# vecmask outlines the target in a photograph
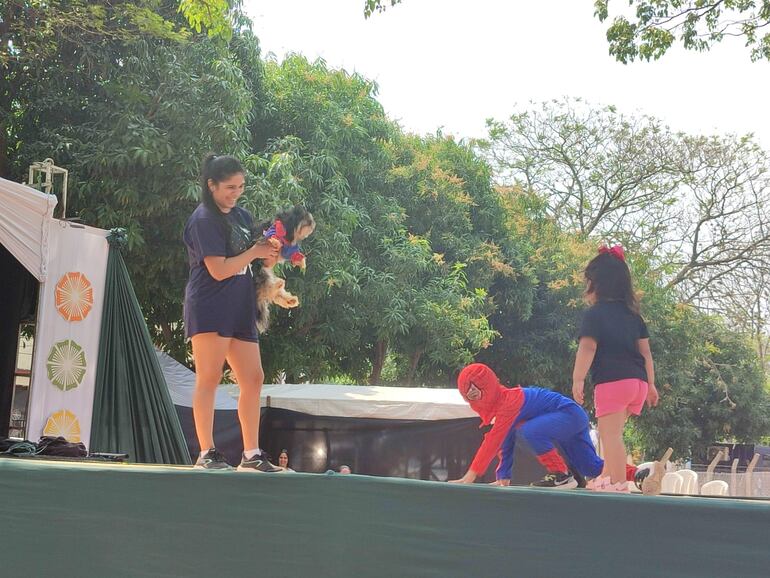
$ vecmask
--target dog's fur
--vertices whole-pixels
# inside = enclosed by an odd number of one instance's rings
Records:
[[[293,308],[299,306],[299,299],[285,289],[285,280],[275,276],[272,267],[265,267],[261,260],[252,267],[255,285],[258,313],[257,328],[260,333],[264,333],[268,329],[270,322],[270,304],[273,303],[284,308]],[[254,235],[255,239],[264,238],[264,234],[278,219],[282,222],[286,232],[286,242],[290,245],[296,245],[310,235],[315,230],[315,222],[312,214],[301,206],[296,206],[289,210],[279,213],[274,220],[261,223],[255,228]],[[286,260],[279,254],[279,262]]]

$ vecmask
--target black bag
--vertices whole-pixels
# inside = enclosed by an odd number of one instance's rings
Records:
[[[85,446],[82,442],[68,442],[65,438],[61,437],[43,436],[37,444],[38,448],[37,455],[68,457],[86,457],[88,452]]]

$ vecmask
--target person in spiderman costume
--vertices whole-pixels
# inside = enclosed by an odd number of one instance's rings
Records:
[[[483,427],[494,422],[493,427],[486,434],[466,474],[451,483],[473,483],[477,477],[483,476],[493,458],[497,455],[501,458],[496,473],[496,485],[509,485],[512,472],[514,446],[518,434],[525,439],[546,471],[544,478],[532,486],[571,490],[579,485],[570,468],[582,478],[594,478],[602,472],[603,461],[597,454],[589,436],[589,420],[584,410],[571,399],[551,390],[537,387],[503,387],[493,370],[484,364],[474,363],[465,367],[458,376],[458,388],[463,397],[481,418]],[[559,446],[567,459],[566,463],[554,445]]]

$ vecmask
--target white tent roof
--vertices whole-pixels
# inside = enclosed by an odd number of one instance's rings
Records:
[[[463,400],[457,389],[416,388],[412,387],[357,386],[321,384],[288,384],[284,385],[264,385],[262,391],[263,405],[300,412],[312,415],[367,418],[417,420],[436,420],[478,417]]]
[[[477,417],[455,389],[369,386],[353,386],[326,384],[265,384],[262,391],[261,405],[320,416],[416,420],[435,420]],[[165,354],[157,352],[173,401],[177,405],[191,407],[195,378],[195,374]],[[237,409],[237,387],[223,385],[217,390],[216,409]]]
[[[49,195],[27,186],[0,178],[0,242],[38,281],[45,282],[48,257],[48,238],[49,224],[53,217],[53,211],[57,203],[55,195]]]

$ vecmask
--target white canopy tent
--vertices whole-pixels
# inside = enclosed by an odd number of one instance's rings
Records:
[[[90,436],[108,253],[107,231],[53,218],[53,212],[57,202],[56,196],[43,193],[31,187],[0,178],[0,244],[28,271],[40,282],[35,339],[35,349],[25,436],[36,440],[43,435],[60,435],[71,441],[83,441],[87,446]],[[2,282],[14,283],[14,278]]]
[[[33,441],[43,436],[65,437],[69,442],[82,442],[91,451],[128,454],[135,461],[154,463],[190,463],[184,435],[153,352],[151,341],[118,246],[111,247],[108,231],[53,217],[58,198],[9,180],[0,179],[0,433],[5,436],[16,400],[16,355],[22,323],[34,322],[34,349],[29,390],[19,395],[14,429]]]
[[[289,410],[316,416],[410,420],[437,420],[471,418],[478,417],[464,401],[456,389],[444,389],[405,387],[357,386],[326,384],[265,384],[262,391],[261,406]],[[164,353],[157,353],[174,405],[191,407],[195,380],[195,374]],[[233,386],[223,385],[217,390],[216,405],[217,410],[236,410],[238,390]]]
[[[49,243],[49,228],[57,202],[56,196],[43,193],[30,187],[0,178],[0,193],[2,197],[2,209],[0,213],[0,243],[41,283],[46,281]]]

